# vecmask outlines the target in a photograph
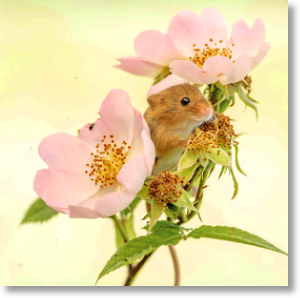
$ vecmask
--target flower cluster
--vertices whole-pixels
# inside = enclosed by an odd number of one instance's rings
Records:
[[[222,15],[217,9],[211,8],[205,8],[199,18],[196,13],[189,11],[183,11],[178,14],[171,20],[167,33],[163,33],[156,30],[148,30],[141,33],[137,36],[134,42],[134,49],[139,57],[125,57],[117,59],[121,64],[115,67],[137,75],[156,77],[155,83],[159,82],[171,73],[190,82],[198,84],[210,84],[218,82],[224,85],[240,81],[263,60],[270,47],[269,43],[265,42],[265,28],[261,19],[257,19],[251,28],[242,20],[235,23],[232,28],[230,37],[228,37],[227,27],[224,19]]]

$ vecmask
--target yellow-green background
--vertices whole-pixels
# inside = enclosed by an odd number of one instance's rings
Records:
[[[240,100],[227,112],[235,121],[236,132],[248,132],[240,140],[240,162],[248,177],[237,174],[240,190],[237,199],[230,200],[233,190],[231,178],[226,176],[218,182],[216,172],[209,181],[201,211],[204,224],[234,226],[261,236],[287,252],[288,246],[288,173],[287,169],[288,101],[288,16],[287,1],[283,0],[195,0],[150,1],[42,0],[0,0],[0,201],[0,285],[93,285],[95,278],[115,250],[114,233],[110,219],[70,219],[64,215],[60,215],[47,223],[19,226],[22,216],[36,196],[32,186],[35,172],[46,165],[38,157],[37,148],[40,140],[47,135],[60,131],[76,134],[78,128],[96,118],[101,102],[112,88],[122,88],[130,94],[134,106],[143,112],[147,108],[146,95],[152,79],[127,74],[112,67],[116,63],[115,58],[134,55],[133,40],[141,30],[156,29],[165,32],[172,17],[183,9],[190,9],[200,14],[203,8],[209,6],[217,8],[222,12],[229,27],[242,17],[250,26],[258,16],[263,19],[266,27],[266,40],[271,42],[271,49],[265,59],[252,73],[254,98],[259,100],[259,122],[255,121],[254,112],[250,109],[245,110]],[[286,256],[254,247],[217,240],[203,239],[183,242],[176,248],[179,256],[182,275],[182,286],[271,285],[284,286],[288,285],[288,262]],[[155,253],[136,281],[135,285],[173,285],[173,269],[168,249],[164,247]],[[124,267],[101,279],[99,285],[121,285],[127,272]],[[136,218],[137,228],[143,227],[144,206],[139,206]],[[201,223],[196,218],[187,226],[196,227]]]

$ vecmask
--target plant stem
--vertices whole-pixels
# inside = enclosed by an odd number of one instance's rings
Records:
[[[129,267],[129,269],[128,276],[124,285],[125,286],[131,286],[133,283],[136,276],[139,271],[144,265],[146,262],[154,252],[154,251],[150,253],[149,254],[144,256],[142,260],[135,266],[133,266]]]
[[[114,221],[116,225],[119,229],[124,239],[124,241],[125,243],[129,241],[129,238],[126,231],[124,227],[116,215],[112,215],[114,216],[111,216],[112,220]]]
[[[174,286],[179,286],[180,284],[180,271],[178,259],[176,253],[176,252],[173,246],[169,245],[168,247],[170,251],[172,258],[174,266],[175,279]]]

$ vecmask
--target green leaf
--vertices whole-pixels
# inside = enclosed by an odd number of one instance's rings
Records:
[[[135,209],[138,204],[141,200],[141,198],[137,197],[136,197],[129,206],[122,211],[125,217],[127,215]]]
[[[241,168],[241,167],[238,160],[238,146],[234,144],[233,145],[235,149],[235,161],[237,170],[242,174],[246,176],[247,176]]]
[[[161,246],[166,245],[177,245],[181,241],[183,237],[180,231],[180,227],[174,227],[177,225],[172,224],[172,226],[165,220],[164,223],[158,222],[153,228],[150,234],[133,239],[123,245],[114,253],[101,272],[98,277],[96,283],[97,284],[98,280],[109,273],[123,266],[128,265],[157,249]]]
[[[177,202],[173,202],[172,204],[178,207],[182,207],[187,208],[196,212],[199,213],[199,212],[194,206],[190,200],[189,198],[189,194],[184,190],[183,189],[183,193],[178,199],[177,197]]]
[[[43,222],[48,220],[54,216],[58,214],[58,212],[50,207],[40,198],[38,198],[29,208],[26,213],[21,223],[21,224],[33,222]]]
[[[219,113],[224,113],[228,107],[230,103],[230,101],[226,99],[224,100],[221,102],[220,101],[219,108]]]
[[[158,202],[154,199],[153,199],[151,211],[150,226],[149,230],[150,232],[152,228],[161,216],[163,214],[165,207],[164,209],[164,204]]]
[[[199,152],[198,151],[190,150],[186,150],[180,159],[178,165],[178,169],[180,170],[188,168],[194,165],[196,162],[199,156]]]
[[[214,226],[202,225],[202,226],[194,230],[187,235],[188,238],[193,238],[198,239],[202,237],[205,238],[224,240],[241,243],[245,244],[259,247],[271,250],[280,253],[287,255],[286,253],[260,237],[245,231],[238,229],[234,227],[220,226]]]

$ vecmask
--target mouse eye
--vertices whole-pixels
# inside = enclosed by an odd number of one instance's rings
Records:
[[[183,97],[181,100],[181,104],[185,106],[190,102],[190,99],[187,97]]]

